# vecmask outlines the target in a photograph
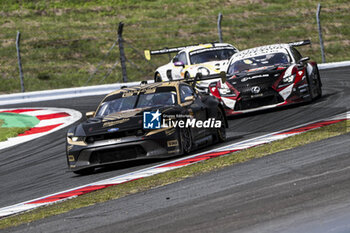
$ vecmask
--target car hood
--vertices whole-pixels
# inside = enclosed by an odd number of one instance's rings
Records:
[[[258,85],[264,83],[272,83],[276,81],[280,76],[287,68],[288,67],[266,67],[268,68],[263,68],[258,70],[247,72],[243,72],[235,74],[234,76],[228,79],[228,81],[231,85],[240,86],[245,86]]]
[[[176,106],[163,106],[159,107],[155,106],[155,107],[140,108],[123,111],[115,113],[102,117],[100,116],[88,119],[88,120],[80,124],[76,127],[75,134],[77,136],[87,136],[118,132],[129,130],[142,129],[143,127],[143,112],[156,112],[158,109],[160,113],[171,112],[172,110],[176,110]]]

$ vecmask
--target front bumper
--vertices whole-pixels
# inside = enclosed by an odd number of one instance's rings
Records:
[[[151,158],[163,158],[178,155],[182,152],[181,151],[178,138],[178,134],[174,130],[173,134],[167,135],[166,131],[148,137],[142,136],[133,136],[115,139],[104,140],[89,144],[81,145],[74,145],[67,143],[67,160],[69,169],[73,171],[91,167],[95,167],[127,161]]]
[[[293,84],[290,88],[290,92],[286,94],[286,90],[287,88],[279,92],[271,88],[269,88],[265,91],[261,93],[254,95],[247,93],[240,95],[238,99],[232,100],[229,102],[235,104],[227,105],[228,101],[225,97],[221,97],[223,103],[225,108],[226,115],[232,115],[252,112],[291,104],[309,101],[310,96],[309,93],[309,88],[306,80],[301,80],[299,83]]]

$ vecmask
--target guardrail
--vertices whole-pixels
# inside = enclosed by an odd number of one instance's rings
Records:
[[[128,83],[124,83],[112,84],[93,86],[73,88],[58,89],[54,90],[39,91],[23,93],[19,93],[4,95],[0,95],[0,106],[7,105],[24,103],[31,102],[36,102],[52,100],[61,99],[73,98],[80,97],[98,95],[104,95],[111,92],[119,89],[123,86],[132,86],[139,85],[141,82],[130,82]]]
[[[104,95],[111,92],[121,88],[123,86],[132,86],[139,85],[141,82],[131,82],[127,83],[122,83],[112,84],[93,86],[73,88],[57,89],[55,90],[39,91],[23,93],[19,93],[4,95],[0,95],[0,106],[7,105],[25,103],[32,102],[36,102],[60,99],[64,99],[80,97],[98,95]],[[320,70],[335,68],[350,66],[350,61],[345,61],[341,62],[336,62],[319,64],[318,66]]]

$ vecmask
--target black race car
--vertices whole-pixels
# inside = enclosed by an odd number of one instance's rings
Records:
[[[286,105],[295,103],[308,102],[322,96],[322,85],[318,69],[316,62],[310,62],[308,57],[302,57],[295,47],[311,43],[309,40],[286,44],[277,44],[253,48],[241,51],[233,55],[230,60],[227,72],[228,77],[225,83],[220,81],[211,83],[209,87],[210,94],[218,98],[225,107],[226,115],[230,115],[243,113]]]
[[[78,174],[84,174],[91,173],[97,167],[113,163],[139,159],[168,157],[188,153],[197,148],[219,141],[224,141],[226,137],[225,130],[227,123],[223,107],[216,98],[196,93],[190,84],[178,81],[149,84],[120,89],[106,96],[99,105],[96,111],[87,113],[88,120],[68,130],[66,151],[68,166],[72,171]]]

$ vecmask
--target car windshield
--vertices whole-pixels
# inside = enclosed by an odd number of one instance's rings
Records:
[[[228,60],[236,51],[232,48],[219,49],[217,48],[209,48],[211,49],[207,49],[197,50],[189,53],[190,57],[190,60],[191,64],[198,64],[213,61]]]
[[[232,75],[238,73],[245,71],[253,70],[262,67],[287,64],[290,62],[289,56],[287,54],[283,53],[270,53],[272,54],[261,55],[240,60],[238,60],[230,64],[228,71],[228,74]]]
[[[135,94],[130,96],[124,96],[119,95],[119,98],[117,98],[103,102],[100,106],[97,112],[96,116],[105,116],[114,113],[122,111],[129,110],[137,108],[143,108],[147,107],[160,106],[175,105],[177,102],[176,96],[177,96],[175,91],[166,92],[144,93],[138,94],[140,95]]]

